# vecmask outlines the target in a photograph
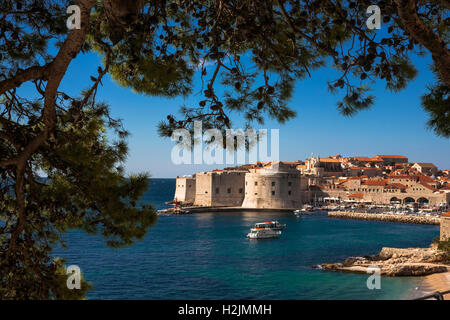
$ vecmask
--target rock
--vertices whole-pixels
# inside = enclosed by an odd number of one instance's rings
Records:
[[[449,257],[448,253],[436,249],[436,247],[424,248],[413,248],[403,249],[384,247],[376,256],[354,257],[350,257],[344,260],[343,263],[334,263],[322,265],[322,269],[336,271],[362,273],[366,273],[369,266],[377,265],[381,270],[381,274],[387,276],[422,276],[437,273],[445,272],[450,270],[450,265],[448,265]]]

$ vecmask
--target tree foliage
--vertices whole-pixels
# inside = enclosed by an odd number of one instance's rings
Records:
[[[310,76],[316,69],[327,66],[337,70],[340,76],[327,82],[329,89],[342,97],[336,107],[345,115],[351,115],[372,105],[376,98],[370,94],[370,86],[376,81],[384,81],[387,90],[396,92],[404,88],[418,74],[411,60],[412,55],[430,53],[437,79],[423,99],[423,105],[430,117],[429,125],[440,135],[449,137],[449,117],[448,88],[450,83],[449,22],[447,0],[382,0],[378,2],[383,15],[382,32],[366,28],[367,9],[372,3],[368,0],[156,0],[75,0],[81,11],[81,29],[70,30],[66,27],[68,0],[5,0],[0,2],[0,177],[0,289],[1,298],[42,298],[63,297],[57,293],[62,264],[51,259],[51,249],[67,230],[74,228],[102,234],[110,246],[128,245],[143,237],[155,218],[152,208],[136,205],[146,186],[146,175],[125,177],[121,165],[126,157],[126,132],[118,121],[110,117],[107,105],[96,101],[96,94],[105,75],[109,73],[118,84],[145,95],[172,97],[192,94],[194,72],[199,71],[202,77],[201,97],[196,105],[183,106],[179,117],[170,114],[158,127],[161,136],[170,136],[175,128],[191,129],[195,120],[202,120],[205,128],[230,129],[234,113],[249,122],[262,122],[268,117],[284,123],[297,114],[288,106],[296,81]],[[102,57],[104,63],[92,71],[89,84],[78,96],[72,96],[59,86],[71,62],[77,55],[94,51]],[[115,132],[117,141],[107,141],[108,131]],[[34,90],[34,94],[23,94],[22,84]],[[37,177],[43,173],[49,177],[45,181]],[[224,89],[222,93],[216,88],[219,83]]]

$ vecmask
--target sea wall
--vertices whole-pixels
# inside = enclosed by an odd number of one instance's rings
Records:
[[[442,241],[445,241],[450,240],[450,217],[447,216],[443,217],[445,216],[441,217],[440,237],[441,242]]]
[[[393,222],[408,223],[415,224],[438,225],[440,224],[440,219],[437,217],[429,217],[411,216],[403,215],[385,214],[365,213],[359,212],[337,211],[332,211],[328,212],[328,217],[341,218],[353,219],[366,220],[373,220]]]

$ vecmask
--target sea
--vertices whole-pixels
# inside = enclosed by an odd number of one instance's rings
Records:
[[[381,299],[405,299],[418,288],[421,277],[381,277],[380,289],[368,289],[367,283],[370,275],[325,271],[313,267],[320,264],[341,261],[351,256],[375,254],[384,246],[402,248],[428,246],[434,237],[439,236],[439,226],[433,226],[328,218],[326,211],[298,218],[291,212],[243,212],[212,212],[175,216],[159,217],[156,224],[149,229],[146,238],[127,248],[113,249],[106,246],[103,238],[99,235],[89,235],[76,229],[64,235],[68,249],[56,248],[53,255],[66,259],[67,265],[78,265],[84,276],[94,287],[88,294],[87,299],[193,299],[197,300],[218,299]],[[175,188],[175,179],[152,179],[141,203],[152,204],[155,209],[168,208],[165,202],[173,199]],[[279,239],[251,240],[245,237],[254,223],[275,220],[287,225]]]

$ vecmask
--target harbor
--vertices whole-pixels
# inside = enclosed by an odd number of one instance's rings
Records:
[[[56,249],[55,256],[64,253],[68,264],[77,264],[96,289],[88,293],[87,299],[281,299],[401,299],[422,282],[420,278],[401,279],[395,277],[383,279],[382,290],[366,290],[367,275],[329,272],[312,268],[313,265],[336,261],[346,257],[362,254],[377,254],[382,246],[397,247],[427,246],[430,240],[439,234],[439,227],[434,225],[412,225],[393,223],[386,233],[386,226],[376,221],[370,222],[329,218],[323,210],[297,218],[292,211],[252,210],[217,212],[213,210],[182,215],[173,215],[159,218],[154,228],[135,246],[119,250],[110,249],[103,244],[101,237],[72,231],[66,238],[68,249]],[[173,194],[174,180],[155,180],[143,200],[154,203],[157,210],[165,208],[165,203]],[[276,239],[260,240],[251,240],[246,237],[255,223],[274,221],[287,225],[282,235]]]
[[[104,246],[100,237],[72,231],[66,238],[69,248],[55,250],[55,256],[64,252],[68,263],[78,265],[97,289],[87,294],[89,299],[205,299],[408,299],[411,292],[418,294],[416,289],[424,281],[424,277],[382,277],[382,290],[366,290],[367,275],[342,272],[333,272],[313,268],[313,266],[340,261],[348,257],[363,255],[376,255],[383,247],[400,248],[427,247],[432,239],[439,235],[439,226],[435,225],[396,223],[392,222],[388,225],[379,221],[369,221],[331,218],[328,213],[339,211],[339,204],[316,204],[318,206],[308,205],[298,208],[300,215],[295,215],[293,208],[279,209],[208,207],[176,206],[191,213],[177,215],[170,213],[160,218],[145,238],[134,246],[120,251],[110,249]],[[175,190],[175,179],[153,179],[149,189],[142,199],[143,203],[154,203],[156,210],[166,210]],[[247,235],[258,223],[277,221],[285,227],[279,237],[271,239],[249,239]],[[99,256],[103,256],[101,261],[94,260]],[[368,205],[364,210],[370,210]]]

